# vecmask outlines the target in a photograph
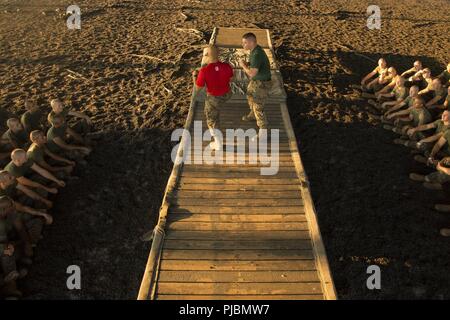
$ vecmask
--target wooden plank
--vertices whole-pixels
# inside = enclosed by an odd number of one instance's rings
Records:
[[[158,294],[181,294],[185,295],[200,294],[208,295],[217,294],[250,295],[267,294],[316,294],[321,293],[321,286],[319,282],[289,283],[272,283],[268,284],[264,283],[194,283],[172,282],[162,282],[158,284]]]
[[[312,242],[314,247],[314,251],[317,262],[319,274],[323,287],[324,294],[327,299],[335,300],[337,296],[333,281],[331,275],[326,252],[323,243],[318,223],[315,208],[309,188],[309,184],[303,165],[297,145],[295,134],[293,130],[292,125],[289,119],[289,115],[287,107],[285,103],[280,103],[281,109],[286,125],[286,130],[288,135],[291,140],[292,152],[292,157],[295,164],[298,176],[301,180],[302,192],[302,196],[305,200],[305,211],[311,232]]]
[[[219,294],[211,295],[190,295],[182,294],[184,295],[170,294],[158,294],[156,299],[163,300],[323,300],[323,294],[312,294],[284,295],[223,295],[217,295]]]
[[[269,165],[260,163],[261,162],[255,163],[251,163],[239,164],[235,161],[231,163],[215,164],[217,163],[211,164],[205,164],[201,165],[195,164],[185,164],[184,167],[185,170],[189,169],[194,168],[194,170],[203,171],[207,171],[211,169],[212,168],[234,168],[236,167],[241,168],[245,166],[247,168],[258,168],[269,167]],[[295,169],[295,167],[292,161],[283,161],[279,160],[278,164],[280,168],[288,168]]]
[[[291,240],[249,241],[244,242],[240,241],[221,241],[199,240],[193,240],[189,241],[181,240],[171,240],[169,239],[164,242],[164,249],[198,249],[196,250],[205,249],[215,250],[226,249],[246,250],[265,249],[275,250],[298,249],[310,249],[312,248],[310,240]]]
[[[177,213],[171,212],[168,216],[168,222],[176,221],[183,222],[238,222],[242,224],[250,222],[278,222],[282,223],[295,222],[306,222],[305,214],[257,214],[259,215],[251,214],[241,214],[237,215],[227,214],[199,214],[181,213]]]
[[[222,178],[227,179],[243,179],[248,178],[257,179],[262,176],[266,179],[287,179],[285,180],[295,179],[295,172],[290,172],[280,171],[273,175],[262,175],[260,170],[256,171],[247,171],[243,170],[239,172],[230,172],[212,171],[214,170],[208,171],[188,171],[186,170],[182,172],[181,177],[192,178],[209,178],[218,179]]]
[[[252,32],[256,35],[258,43],[261,47],[266,48],[270,48],[270,43],[267,36],[267,29],[245,28],[226,28],[226,32],[224,28],[218,28],[217,37],[216,35],[215,43],[217,46],[224,47],[238,47],[238,48],[242,47],[242,36],[248,32]]]
[[[286,271],[315,271],[316,268],[314,259],[308,260],[290,260],[286,261],[274,260],[258,260],[254,261],[241,259],[237,261],[223,260],[177,260],[161,259],[160,271],[170,270],[175,271],[199,271],[203,270],[234,271],[260,271],[264,270],[271,271],[281,270]]]
[[[304,222],[284,222],[280,223],[268,222],[250,222],[243,224],[239,222],[196,222],[172,221],[169,225],[169,232],[176,231],[187,231],[191,232],[200,231],[205,231],[205,233],[217,232],[217,236],[219,237],[220,233],[227,233],[235,235],[240,234],[237,232],[251,232],[250,235],[257,236],[262,236],[256,231],[280,231],[288,233],[288,231],[308,231],[308,225]],[[207,237],[207,233],[202,235]]]
[[[319,283],[319,279],[316,271],[304,271],[302,272],[294,271],[218,271],[209,271],[186,272],[172,271],[166,271],[162,273],[159,278],[159,283],[167,282],[198,283],[196,282],[207,283],[286,283],[294,283],[311,282]]]
[[[190,214],[202,213],[215,214],[213,213],[226,214],[245,214],[249,215],[254,214],[275,214],[273,213],[282,214],[300,214],[305,212],[303,206],[264,206],[240,207],[236,206],[232,207],[231,206],[225,207],[215,207],[207,206],[191,205],[177,206],[175,205],[170,207],[169,213],[192,213]]]
[[[292,190],[300,190],[300,186],[292,184],[293,185],[279,185],[275,184],[267,185],[249,185],[251,184],[243,185],[230,185],[212,184],[190,183],[185,183],[183,182],[179,184],[178,189],[183,190],[201,190],[206,191],[210,190],[236,191],[276,191],[281,190],[285,191]]]
[[[187,158],[184,165],[188,166],[191,165],[195,165],[197,166],[201,164],[195,162],[199,161],[206,167],[213,166],[230,165],[249,166],[258,164],[262,167],[267,167],[276,160],[280,162],[291,161],[291,155],[287,152],[280,152],[275,159],[275,153],[272,159],[267,159],[265,156],[254,153],[245,152],[245,153],[238,152],[235,149],[233,152],[229,152],[225,149],[222,155],[218,160],[222,160],[221,163],[217,163],[218,161],[208,164],[203,161],[202,153],[199,152],[198,154],[194,153],[195,149],[191,149],[191,157],[189,162]],[[199,160],[195,160],[197,156]],[[271,156],[270,152],[268,156]]]
[[[170,202],[175,205],[182,206],[189,206],[193,205],[200,206],[210,206],[219,207],[223,206],[234,207],[251,207],[270,206],[275,205],[280,206],[302,206],[304,202],[300,199],[240,199],[239,198],[233,199],[203,199],[181,198],[177,198]]]
[[[183,240],[238,240],[245,241],[250,240],[254,241],[259,240],[275,240],[310,239],[309,231],[287,230],[264,230],[252,231],[248,230],[244,231],[233,231],[211,230],[207,231],[203,230],[192,231],[188,230],[169,230],[166,235],[166,239]]]
[[[188,250],[164,249],[162,253],[162,259],[179,260],[228,260],[235,261],[244,258],[248,260],[279,260],[283,261],[288,260],[310,260],[315,258],[311,250],[194,250]]]
[[[268,178],[272,176],[264,176],[264,179],[252,178],[216,178],[196,177],[192,177],[182,176],[179,183],[186,183],[195,184],[199,183],[206,184],[212,184],[235,185],[270,185],[274,184],[279,185],[298,185],[298,179],[292,178]]]
[[[301,193],[298,191],[269,191],[265,190],[245,191],[224,191],[220,190],[212,191],[193,191],[177,190],[173,196],[179,198],[212,198],[216,199],[231,198],[247,198],[256,199],[260,198],[287,199],[297,199],[301,197]]]

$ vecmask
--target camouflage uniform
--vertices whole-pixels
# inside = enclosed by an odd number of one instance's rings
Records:
[[[258,45],[250,52],[249,61],[249,67],[252,68],[258,69],[257,73],[250,81],[247,88],[247,98],[250,109],[250,112],[247,116],[247,118],[256,119],[258,127],[262,129],[267,129],[268,123],[264,110],[264,105],[268,97],[272,84],[271,79],[270,62],[263,48]]]
[[[219,129],[220,123],[220,110],[224,103],[230,99],[232,95],[231,89],[229,92],[222,96],[215,96],[207,94],[205,102],[205,108],[204,110],[208,127],[214,129]]]
[[[259,128],[267,129],[268,125],[267,118],[264,111],[264,105],[269,93],[271,85],[271,81],[254,80],[250,80],[249,84],[247,88],[247,98],[250,109],[249,117],[255,119]]]

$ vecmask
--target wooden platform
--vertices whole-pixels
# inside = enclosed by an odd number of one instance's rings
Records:
[[[155,229],[152,247],[138,297],[140,299],[337,299],[318,225],[314,207],[285,102],[285,94],[280,73],[276,68],[273,73],[276,80],[266,108],[270,128],[279,129],[279,172],[275,175],[261,175],[260,168],[266,166],[260,162],[240,164],[233,163],[215,164],[175,164],[167,186],[161,209],[159,223]],[[216,28],[210,41],[224,48],[239,48],[242,34],[250,31],[255,33],[263,47],[270,51],[272,63],[276,65],[268,29],[242,29]],[[257,129],[255,122],[245,123],[240,118],[249,111],[243,92],[236,90],[231,101],[226,104],[221,115],[221,129],[230,128]],[[203,131],[206,127],[204,112],[204,96],[192,102],[185,128],[192,133],[194,129],[193,121],[202,121]],[[192,144],[188,147],[183,140],[178,154],[179,159],[185,152],[202,150],[209,142],[203,142],[200,147]],[[248,160],[252,152],[246,151],[244,158]],[[243,76],[235,81],[245,82]]]

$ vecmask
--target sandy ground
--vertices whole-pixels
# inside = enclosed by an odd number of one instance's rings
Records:
[[[373,63],[355,52],[376,60],[380,55],[403,71],[418,57],[436,74],[442,70],[450,57],[449,30],[450,3],[445,0],[423,0],[375,1],[382,8],[382,29],[369,31],[366,27],[366,7],[374,1],[349,0],[283,1],[268,0],[236,1],[172,1],[162,0],[108,1],[104,0],[76,1],[82,11],[82,30],[68,31],[62,14],[70,3],[60,0],[0,0],[0,124],[10,115],[23,112],[22,99],[26,93],[35,94],[44,107],[52,97],[60,97],[74,108],[85,112],[92,117],[96,130],[101,132],[100,143],[89,159],[89,167],[76,169],[80,179],[66,187],[57,197],[53,225],[46,229],[45,237],[36,251],[36,261],[27,280],[22,284],[29,299],[49,298],[64,299],[135,299],[149,250],[149,244],[140,241],[139,236],[153,227],[172,163],[170,159],[170,132],[182,125],[187,114],[190,94],[190,70],[200,62],[202,44],[208,40],[214,26],[270,28],[288,94],[288,106],[312,189],[322,232],[338,294],[341,299],[433,298],[450,299],[450,240],[440,237],[438,229],[450,225],[450,217],[436,213],[431,207],[436,201],[445,199],[444,194],[428,191],[408,180],[408,172],[418,169],[406,148],[392,144],[395,135],[385,131],[367,115],[367,106],[348,85],[356,82],[373,67]],[[369,264],[379,264],[382,269],[382,289],[373,293],[365,287],[366,269]],[[73,264],[80,265],[82,272],[82,290],[74,292],[66,289],[66,267]],[[199,29],[205,36],[177,31],[174,27]],[[160,61],[133,55],[152,55],[165,61]],[[83,76],[72,80],[70,70]]]

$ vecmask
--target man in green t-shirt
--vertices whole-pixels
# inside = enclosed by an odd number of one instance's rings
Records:
[[[396,112],[397,112],[405,107],[407,108],[407,109],[412,107],[414,102],[414,99],[419,97],[418,93],[419,91],[419,87],[414,85],[410,87],[409,91],[409,95],[404,99],[402,101],[398,101],[395,105],[386,111],[384,115],[384,120],[391,120],[397,116]]]
[[[38,242],[40,238],[44,224],[50,224],[53,222],[53,218],[47,213],[45,209],[38,209],[32,208],[37,204],[32,200],[44,202],[48,201],[32,190],[21,184],[8,172],[4,170],[5,171],[0,171],[0,196],[8,196],[13,201],[18,214],[25,224],[29,233],[31,241],[34,244]],[[18,191],[22,192],[24,195],[19,195]]]
[[[47,179],[56,183],[60,187],[64,187],[65,185],[64,181],[58,179],[51,173],[41,167],[30,159],[27,158],[27,153],[22,149],[15,149],[11,154],[11,161],[5,168],[5,170],[15,177],[20,184],[33,188],[37,188],[46,192],[56,194],[58,189],[48,187],[36,181],[36,176],[33,180],[31,174],[35,173]]]
[[[13,199],[17,205],[17,209],[22,212],[43,217],[47,220],[47,216],[43,215],[41,211],[34,210],[31,206],[36,205],[37,201],[43,203],[49,208],[53,207],[52,206],[52,202],[46,199],[31,189],[19,183],[16,178],[7,171],[3,169],[0,173],[0,196],[7,196]],[[18,191],[22,192],[21,196]]]
[[[445,69],[438,77],[441,81],[445,87],[449,87],[450,85],[450,61],[447,65],[446,71]]]
[[[52,121],[52,125],[47,133],[47,148],[53,153],[66,156],[71,159],[76,161],[80,161],[92,151],[92,149],[88,147],[80,145],[76,145],[70,144],[66,142],[66,134],[67,126],[62,115],[58,114],[53,117]]]
[[[81,144],[86,143],[85,139],[82,137],[89,133],[92,125],[92,121],[88,116],[81,112],[71,110],[68,106],[64,106],[62,102],[58,99],[53,99],[51,102],[52,111],[49,113],[47,118],[50,125],[53,123],[53,120],[56,115],[61,115],[67,125],[67,134],[73,138],[75,142]],[[68,116],[72,116],[80,119],[82,119],[74,124],[76,125],[70,126],[68,124]]]
[[[20,296],[23,294],[17,289],[16,282],[17,279],[25,277],[27,273],[27,269],[18,269],[16,263],[18,261],[24,262],[26,258],[28,263],[29,259],[33,256],[33,250],[29,235],[23,220],[17,215],[13,201],[8,196],[2,196],[0,199],[0,263],[3,274],[2,281],[6,288],[3,288],[3,294],[7,296]],[[11,238],[12,231],[19,236],[17,237]]]
[[[7,148],[11,151],[16,148],[28,147],[29,143],[28,136],[22,125],[19,120],[20,119],[15,118],[11,118],[7,120],[7,125],[8,129],[2,136],[0,140],[0,144]]]
[[[50,151],[47,147],[47,138],[41,130],[36,130],[30,133],[30,139],[32,144],[27,151],[27,158],[33,161],[43,168],[52,173],[64,176],[71,173],[75,164],[75,162],[67,159],[56,154]],[[51,162],[52,160],[52,165],[45,160],[47,156]],[[66,164],[65,166],[57,165],[54,163],[62,163]]]
[[[378,99],[379,102],[375,102],[374,100],[369,100],[368,103],[380,110],[386,111],[391,107],[396,105],[404,101],[404,100],[408,95],[408,90],[405,86],[405,79],[402,77],[398,77],[396,81],[395,87],[388,93],[379,94]],[[380,105],[381,101],[385,101]]]
[[[250,109],[250,112],[241,119],[244,121],[256,120],[259,129],[268,129],[268,123],[266,115],[264,111],[264,105],[268,97],[269,92],[272,86],[271,79],[270,62],[263,48],[257,44],[256,36],[252,33],[245,33],[242,40],[244,50],[250,50],[249,63],[240,59],[239,64],[250,79],[247,89],[247,98]]]
[[[34,130],[38,130],[42,129],[41,119],[42,117],[42,113],[38,105],[35,100],[28,100],[28,98],[25,102],[25,107],[27,111],[23,114],[22,115],[20,120],[22,125],[24,129],[27,133],[28,135]]]

